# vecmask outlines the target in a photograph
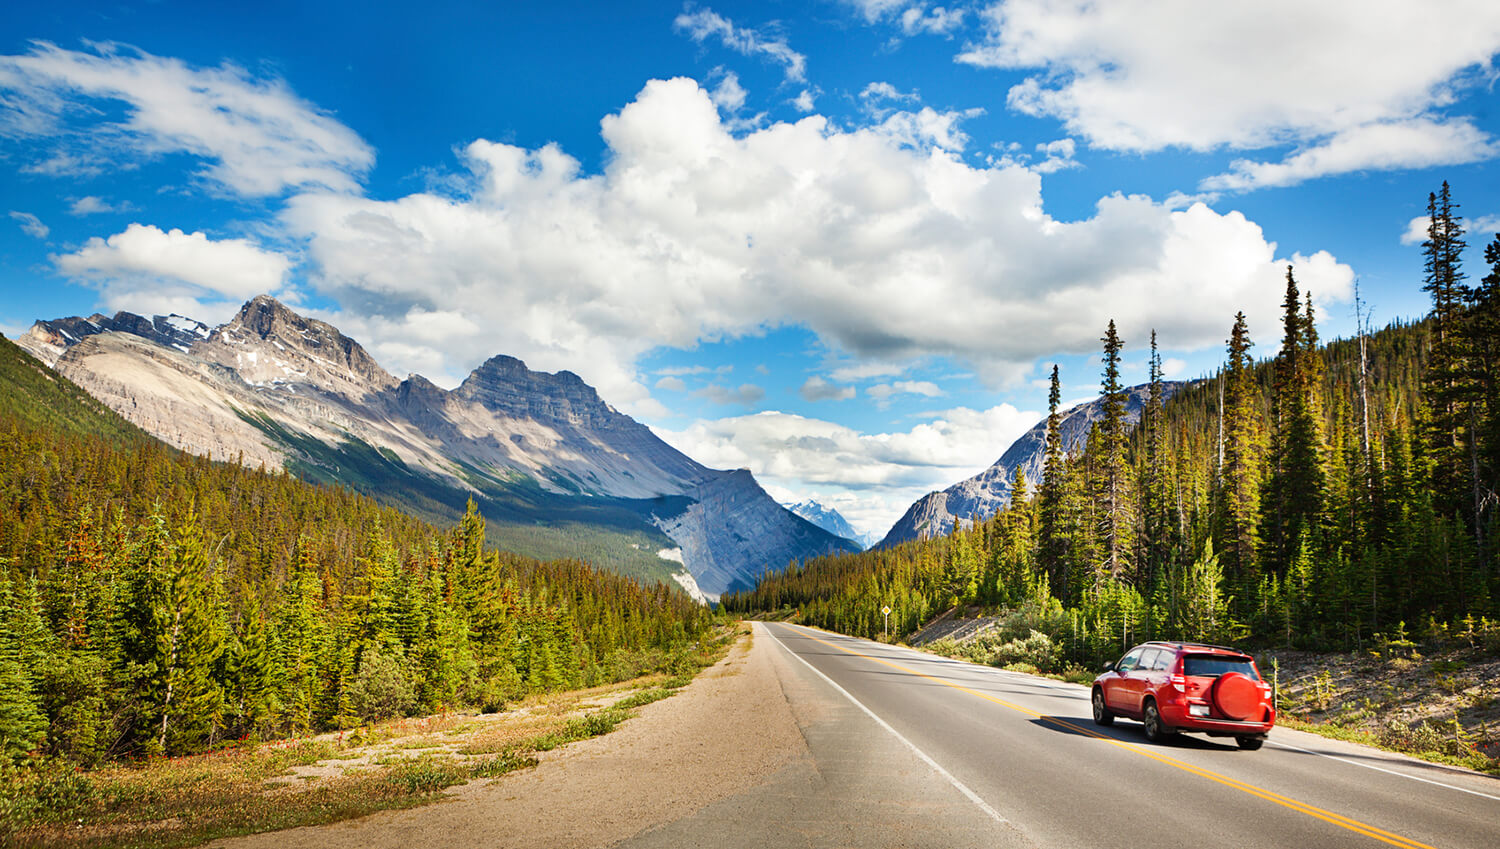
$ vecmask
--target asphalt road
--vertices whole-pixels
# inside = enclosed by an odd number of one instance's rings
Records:
[[[1087,689],[796,626],[756,624],[757,649],[774,650],[782,688],[807,741],[810,757],[756,788],[712,805],[689,818],[640,834],[621,845],[633,848],[693,846],[1006,847],[1361,847],[1500,847],[1500,780],[1278,727],[1261,751],[1239,751],[1232,740],[1185,734],[1166,744],[1149,744],[1134,721],[1120,720],[1110,729],[1092,724]]]

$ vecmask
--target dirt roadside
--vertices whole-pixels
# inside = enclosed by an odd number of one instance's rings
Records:
[[[680,819],[718,800],[750,788],[807,753],[806,745],[773,669],[770,652],[746,635],[716,664],[673,697],[644,706],[637,715],[614,732],[542,754],[537,768],[452,789],[447,801],[415,809],[383,812],[351,821],[216,841],[210,846],[237,849],[296,847],[437,847],[455,849],[472,846],[553,849],[608,846],[648,828]]]

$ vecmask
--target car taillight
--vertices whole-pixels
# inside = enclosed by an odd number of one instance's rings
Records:
[[[1179,692],[1185,692],[1186,686],[1186,680],[1184,675],[1173,675],[1170,680],[1174,688]]]

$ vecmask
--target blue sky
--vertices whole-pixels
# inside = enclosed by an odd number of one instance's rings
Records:
[[[1448,179],[1471,229],[1470,275],[1481,276],[1479,249],[1500,227],[1495,55],[1500,52],[1500,5],[1478,2],[1116,0],[1105,5],[1048,0],[481,4],[283,3],[57,2],[0,8],[0,330],[14,336],[36,319],[98,311],[177,312],[218,323],[260,291],[340,326],[398,375],[416,371],[451,386],[490,354],[511,353],[537,369],[577,371],[613,403],[708,465],[749,468],[784,502],[813,497],[842,511],[860,530],[881,535],[914,498],[981,470],[1045,411],[1045,373],[1057,361],[1070,399],[1097,391],[1097,339],[1112,318],[1126,341],[1126,379],[1144,380],[1145,341],[1154,327],[1172,373],[1187,378],[1213,370],[1236,310],[1246,311],[1261,357],[1273,354],[1285,265],[1315,296],[1325,338],[1352,333],[1355,280],[1376,324],[1423,314],[1419,239],[1410,233],[1429,192]]]

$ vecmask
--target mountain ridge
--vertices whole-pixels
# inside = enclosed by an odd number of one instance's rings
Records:
[[[860,534],[837,509],[825,506],[813,499],[807,499],[796,504],[787,506],[790,511],[835,535],[852,541],[865,548],[878,541],[867,534]]]
[[[265,294],[246,303],[231,321],[214,328],[179,316],[148,319],[126,313],[38,321],[17,343],[143,429],[185,450],[354,487],[433,515],[452,516],[469,496],[490,500],[487,508],[522,526],[609,528],[629,534],[631,552],[622,553],[659,581],[677,573],[677,564],[653,553],[680,547],[686,571],[709,598],[751,584],[768,569],[854,546],[776,505],[747,472],[711,470],[668,445],[643,425],[609,405],[575,373],[533,371],[517,358],[498,354],[481,364],[454,390],[445,390],[418,374],[397,380],[358,343],[329,323],[302,316]]]

